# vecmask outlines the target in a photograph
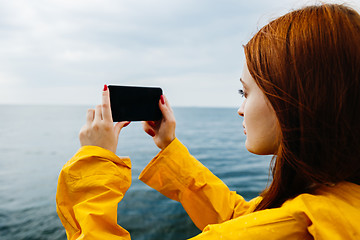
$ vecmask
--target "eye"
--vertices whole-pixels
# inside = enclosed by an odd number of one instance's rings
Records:
[[[239,89],[238,91],[241,96],[242,97],[246,97],[246,94],[244,90],[243,89]]]

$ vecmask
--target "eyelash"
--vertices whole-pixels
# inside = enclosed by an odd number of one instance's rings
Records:
[[[243,89],[239,89],[238,91],[241,96],[241,97],[245,97],[245,99],[247,95]]]

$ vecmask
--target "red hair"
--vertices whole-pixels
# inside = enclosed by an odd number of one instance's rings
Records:
[[[354,10],[346,6],[334,4],[324,4],[319,6],[309,6],[289,13],[271,22],[260,30],[244,47],[248,69],[255,81],[265,94],[276,113],[281,131],[280,135],[280,147],[273,159],[272,173],[273,179],[269,187],[262,192],[263,199],[255,210],[279,207],[286,201],[302,193],[312,192],[321,185],[331,185],[343,181],[347,181],[360,184],[360,30],[360,15]]]

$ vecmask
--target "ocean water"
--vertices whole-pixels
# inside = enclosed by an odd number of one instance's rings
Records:
[[[87,106],[8,106],[2,105],[0,111],[0,239],[4,240],[61,239],[66,239],[65,232],[57,215],[55,198],[58,175],[62,167],[79,148],[78,133],[85,121]],[[245,139],[242,127],[242,118],[237,115],[236,109],[228,108],[174,108],[177,124],[176,135],[188,148],[192,154],[228,185],[230,189],[238,192],[247,200],[257,196],[266,186],[268,181],[270,156],[259,156],[248,153],[244,145]],[[118,208],[118,223],[130,232],[132,239],[186,239],[200,233],[179,203],[166,198],[137,179],[141,171],[147,164],[159,151],[149,136],[143,132],[141,123],[135,121],[121,131],[117,154],[131,156],[133,167],[132,173],[133,183]]]

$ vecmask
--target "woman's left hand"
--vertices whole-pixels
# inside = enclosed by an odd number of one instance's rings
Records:
[[[80,142],[81,146],[91,145],[94,146],[98,146],[109,150],[115,153],[117,148],[118,140],[119,135],[122,128],[127,126],[130,122],[125,121],[123,122],[118,122],[114,126],[111,112],[109,90],[105,84],[104,90],[102,94],[102,105],[97,105],[95,109],[88,109],[87,114],[86,120],[86,124],[81,128],[79,135]]]

